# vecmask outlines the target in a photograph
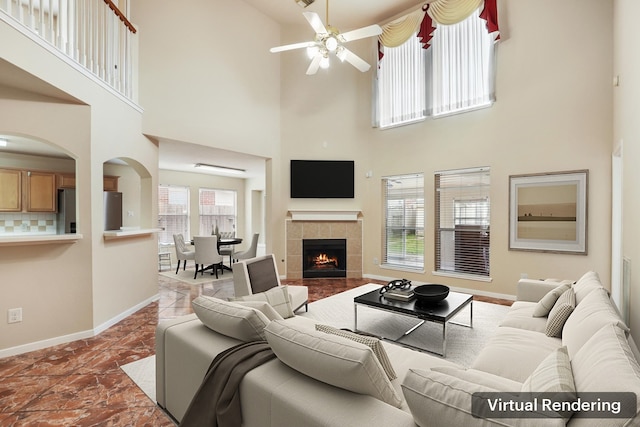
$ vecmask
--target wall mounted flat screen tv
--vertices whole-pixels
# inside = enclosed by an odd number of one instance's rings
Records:
[[[354,198],[354,161],[336,160],[291,160],[290,167],[290,198]]]

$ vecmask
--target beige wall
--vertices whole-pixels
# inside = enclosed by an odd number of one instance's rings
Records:
[[[577,278],[590,269],[598,271],[607,287],[610,270],[610,160],[613,119],[611,86],[612,4],[596,0],[546,1],[522,0],[515,2],[499,2],[502,39],[498,47],[497,101],[492,108],[387,130],[371,128],[371,73],[362,74],[346,64],[333,64],[329,70],[310,77],[304,74],[308,62],[303,54],[282,53],[282,156],[273,162],[274,170],[283,171],[274,181],[271,191],[275,206],[270,225],[274,227],[273,248],[280,260],[284,251],[284,219],[288,209],[362,209],[364,222],[364,270],[366,275],[395,278],[402,277],[424,282],[438,282],[488,293],[513,295],[521,272],[533,277],[556,277]],[[427,207],[425,272],[418,274],[380,268],[373,263],[374,258],[381,259],[381,201],[380,178],[387,175],[420,172],[425,173],[425,200],[434,201],[433,176],[435,171],[476,166],[491,166],[491,277],[492,283],[433,276],[433,210]],[[588,228],[589,252],[587,256],[508,251],[508,199],[509,175],[589,168],[590,173]],[[355,159],[356,163],[356,200],[332,201],[292,200],[288,198],[288,160],[293,158]],[[355,51],[368,60],[374,59],[373,47],[363,42],[353,46]],[[307,33],[285,33],[284,43],[304,39]],[[368,170],[373,171],[373,178],[364,178]]]
[[[615,144],[623,143],[623,241],[622,254],[631,261],[630,311],[630,328],[636,342],[640,341],[640,288],[640,276],[638,272],[638,262],[640,258],[640,223],[637,216],[640,211],[640,194],[636,186],[640,179],[640,172],[638,165],[640,158],[640,122],[637,117],[640,106],[640,54],[636,42],[640,36],[640,31],[634,19],[640,14],[640,3],[633,0],[614,0],[614,61],[613,74],[620,76],[620,85],[614,89],[614,101],[615,122],[613,140]]]
[[[280,93],[279,58],[267,50],[279,41],[279,28],[277,24],[242,1],[214,0],[188,0],[177,3],[142,0],[131,3],[131,19],[140,29],[140,83],[140,104],[145,108],[144,129],[145,134],[268,157],[271,157],[279,142],[280,116],[279,101]]]
[[[142,225],[150,224],[152,218],[157,216],[157,147],[141,133],[141,111],[104,88],[89,77],[6,23],[0,21],[0,58],[14,66],[23,76],[39,82],[33,90],[46,86],[45,82],[65,94],[64,100],[46,98],[30,92],[11,90],[0,91],[0,133],[23,135],[57,145],[75,159],[78,200],[78,233],[84,236],[77,243],[0,247],[0,262],[2,269],[0,312],[5,313],[8,308],[23,307],[24,322],[14,324],[0,323],[0,354],[12,353],[77,338],[101,330],[115,320],[152,299],[157,293],[157,247],[155,235],[114,241],[104,241],[102,226],[102,186],[103,162],[113,158],[130,159],[141,178],[141,208]]]

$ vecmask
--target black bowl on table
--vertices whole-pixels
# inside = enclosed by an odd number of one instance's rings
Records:
[[[436,284],[420,285],[414,289],[414,295],[416,296],[417,302],[426,304],[430,304],[439,302],[443,300],[448,296],[449,292],[449,287],[444,285]]]

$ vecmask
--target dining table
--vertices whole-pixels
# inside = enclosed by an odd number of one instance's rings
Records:
[[[217,241],[218,250],[219,252],[221,246],[231,246],[239,244],[243,242],[243,239],[238,237],[233,237],[231,238],[222,238]],[[231,265],[227,266],[223,263],[222,264],[222,269],[225,270],[232,271],[231,264],[231,254],[230,257],[230,264]],[[191,239],[191,240],[191,245],[195,244],[193,239]]]

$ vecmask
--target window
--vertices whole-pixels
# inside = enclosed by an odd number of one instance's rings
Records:
[[[228,233],[229,236],[235,236],[237,219],[236,206],[236,200],[237,196],[236,191],[231,190],[209,189],[200,188],[199,193],[199,229],[200,235],[210,235],[216,230],[221,233]]]
[[[376,109],[375,125],[382,128],[410,123],[432,116],[438,116],[475,109],[491,105],[494,99],[494,38],[496,34],[488,32],[486,21],[480,17],[480,8],[458,24],[448,25],[434,24],[436,28],[430,41],[428,49],[424,49],[416,31],[405,43],[397,47],[381,47],[383,56],[379,63],[374,105]]]
[[[435,235],[435,253],[436,271],[455,274],[459,273],[483,276],[490,276],[489,260],[490,250],[490,201],[489,197],[490,183],[490,168],[477,168],[473,169],[439,172],[435,174],[435,210],[436,214],[435,221],[436,230]]]
[[[423,174],[406,175],[385,177],[382,182],[383,188],[384,208],[383,264],[390,266],[418,269],[424,269],[424,179]]]
[[[159,243],[173,243],[173,234],[183,234],[186,240],[190,237],[189,220],[189,188],[187,187],[160,185],[158,190],[159,216],[159,227],[163,230],[158,233]]]

